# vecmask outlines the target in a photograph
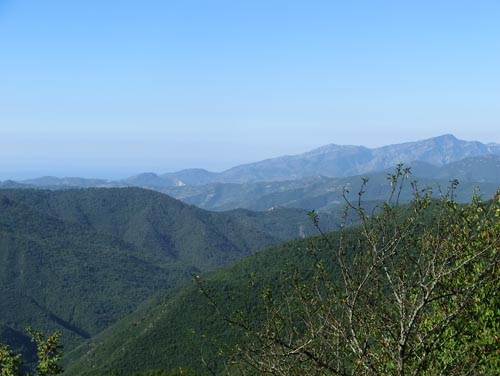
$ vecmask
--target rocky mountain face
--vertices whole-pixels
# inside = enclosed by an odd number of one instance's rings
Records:
[[[490,154],[500,155],[500,144],[485,144],[475,141],[466,141],[460,140],[452,135],[445,135],[416,142],[410,142],[401,144],[385,146],[373,150],[375,165],[385,165],[385,167],[389,167],[400,161],[404,163],[408,163],[418,161],[426,162],[436,166],[441,166],[467,158],[482,156]]]
[[[416,162],[422,162],[439,167],[468,158],[490,155],[500,155],[500,144],[485,144],[480,142],[459,140],[454,135],[445,135],[424,140],[391,145],[371,149],[363,146],[339,145],[327,145],[299,155],[277,157],[253,163],[236,166],[220,173],[215,173],[200,169],[192,169],[160,175],[156,175],[150,186],[163,187],[190,185],[202,185],[212,183],[235,183],[239,184],[256,182],[293,180],[312,176],[344,177],[377,172],[392,168],[399,163],[412,164]]]
[[[484,156],[490,154],[500,155],[500,144],[484,144],[479,142],[459,140],[452,135],[446,135],[425,140],[392,145],[371,149],[361,146],[354,146],[328,145],[300,155],[279,157],[255,163],[235,167],[223,172],[217,177],[217,181],[222,182],[245,183],[259,181],[270,181],[295,179],[310,176],[344,177],[382,171],[393,167],[398,163],[410,164],[417,161],[425,162],[438,167],[470,157]]]

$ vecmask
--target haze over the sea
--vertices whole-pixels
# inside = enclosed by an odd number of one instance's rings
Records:
[[[239,164],[281,155],[300,153],[328,143],[376,146],[417,140],[450,133],[461,139],[500,143],[500,3],[496,1],[321,1],[147,0],[143,1],[61,0],[0,0],[0,179],[19,179],[44,175],[117,178],[144,171],[167,172],[195,166],[217,171]]]

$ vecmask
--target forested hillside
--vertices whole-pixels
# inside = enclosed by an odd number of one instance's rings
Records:
[[[27,324],[47,332],[62,330],[62,342],[68,351],[131,312],[148,297],[157,292],[177,286],[192,278],[193,273],[210,270],[236,260],[258,249],[298,236],[312,233],[313,229],[304,210],[281,209],[263,213],[240,211],[224,213],[212,213],[184,204],[161,193],[135,188],[120,189],[85,189],[60,191],[26,190],[0,190],[0,288],[2,292],[2,303],[0,307],[0,342],[7,342],[19,348],[30,347],[24,328]]]
[[[278,208],[260,213],[243,210],[215,213],[189,206],[160,193],[136,188],[51,191],[35,190],[4,190],[0,197],[0,284],[3,300],[0,309],[0,342],[8,342],[16,351],[23,351],[28,362],[33,360],[33,346],[23,328],[28,324],[49,333],[60,330],[66,350],[64,366],[68,375],[143,374],[157,370],[200,374],[223,373],[226,367],[237,374],[246,374],[248,364],[262,372],[278,365],[283,374],[292,374],[339,370],[355,371],[358,357],[371,366],[393,371],[414,367],[461,367],[452,360],[474,348],[480,349],[469,354],[471,369],[491,369],[496,366],[494,354],[497,345],[498,277],[496,270],[500,237],[497,202],[484,203],[476,196],[471,204],[460,206],[454,201],[455,182],[442,200],[433,200],[429,190],[413,185],[413,201],[400,207],[406,174],[400,165],[396,175],[389,175],[391,190],[385,202],[350,201],[350,213],[320,216],[300,210]],[[344,342],[342,365],[330,363],[333,354],[323,349],[327,342],[316,342],[316,332],[332,343]],[[389,350],[373,346],[378,355],[372,357],[344,330],[353,331],[370,343],[385,338]],[[284,239],[320,231],[317,222],[325,231],[340,225],[341,231],[295,240],[250,254]],[[417,360],[436,342],[444,346],[446,358],[433,356],[429,364]],[[356,323],[336,319],[354,314],[352,303],[342,302],[360,294],[356,299]],[[408,354],[393,352],[403,338],[414,346]],[[398,325],[408,326],[397,341],[391,331]],[[354,193],[362,198],[369,182],[366,178]],[[327,320],[337,330],[325,332],[321,320]],[[212,270],[242,258],[238,262],[219,271]],[[285,338],[292,353],[282,351]],[[191,279],[201,273],[196,286]],[[449,343],[449,336],[460,339]],[[310,350],[319,354],[311,358]]]
[[[193,283],[190,287],[183,289],[172,298],[170,294],[156,297],[131,315],[85,344],[68,354],[66,374],[71,375],[101,375],[113,372],[125,374],[154,369],[172,370],[181,367],[205,374],[210,374],[201,359],[203,355],[209,363],[217,365],[217,371],[221,371],[221,359],[217,357],[218,344],[234,341],[234,334],[217,314],[214,308]],[[280,286],[280,274],[292,264],[305,268],[311,267],[307,249],[312,241],[321,241],[321,238],[296,240],[257,252],[234,265],[207,277],[212,298],[221,303],[225,311],[252,311],[259,302],[262,288],[267,285],[276,287]],[[251,280],[256,281],[249,288]]]
[[[372,218],[365,214],[364,208],[354,203],[351,209],[360,216],[363,226],[312,238],[291,241],[256,253],[221,271],[202,277],[198,284],[184,289],[175,296],[158,296],[133,314],[69,354],[68,375],[95,375],[113,372],[124,375],[151,370],[184,370],[198,374],[264,374],[274,369],[279,375],[392,374],[449,372],[460,374],[475,372],[488,375],[500,365],[497,352],[499,348],[498,251],[500,246],[499,203],[483,202],[477,198],[471,205],[459,206],[448,198],[435,202],[424,193],[420,198],[416,190],[417,198],[408,206],[381,205]]]

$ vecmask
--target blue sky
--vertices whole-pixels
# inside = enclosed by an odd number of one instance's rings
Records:
[[[0,179],[50,175],[67,176],[122,177],[145,171],[165,172],[191,167],[201,167],[217,171],[239,164],[285,154],[299,153],[326,144],[360,144],[372,147],[452,133],[463,139],[500,143],[500,1],[384,1],[162,0],[121,1],[87,0],[0,0]]]

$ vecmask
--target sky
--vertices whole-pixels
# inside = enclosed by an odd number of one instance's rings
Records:
[[[363,145],[371,147],[422,139],[450,133],[461,139],[500,143],[500,4],[498,0],[341,1],[219,0],[0,0],[0,180],[29,178],[44,175],[119,178],[146,171],[161,173],[195,167],[218,171],[240,164],[287,154],[298,154],[329,143]]]

